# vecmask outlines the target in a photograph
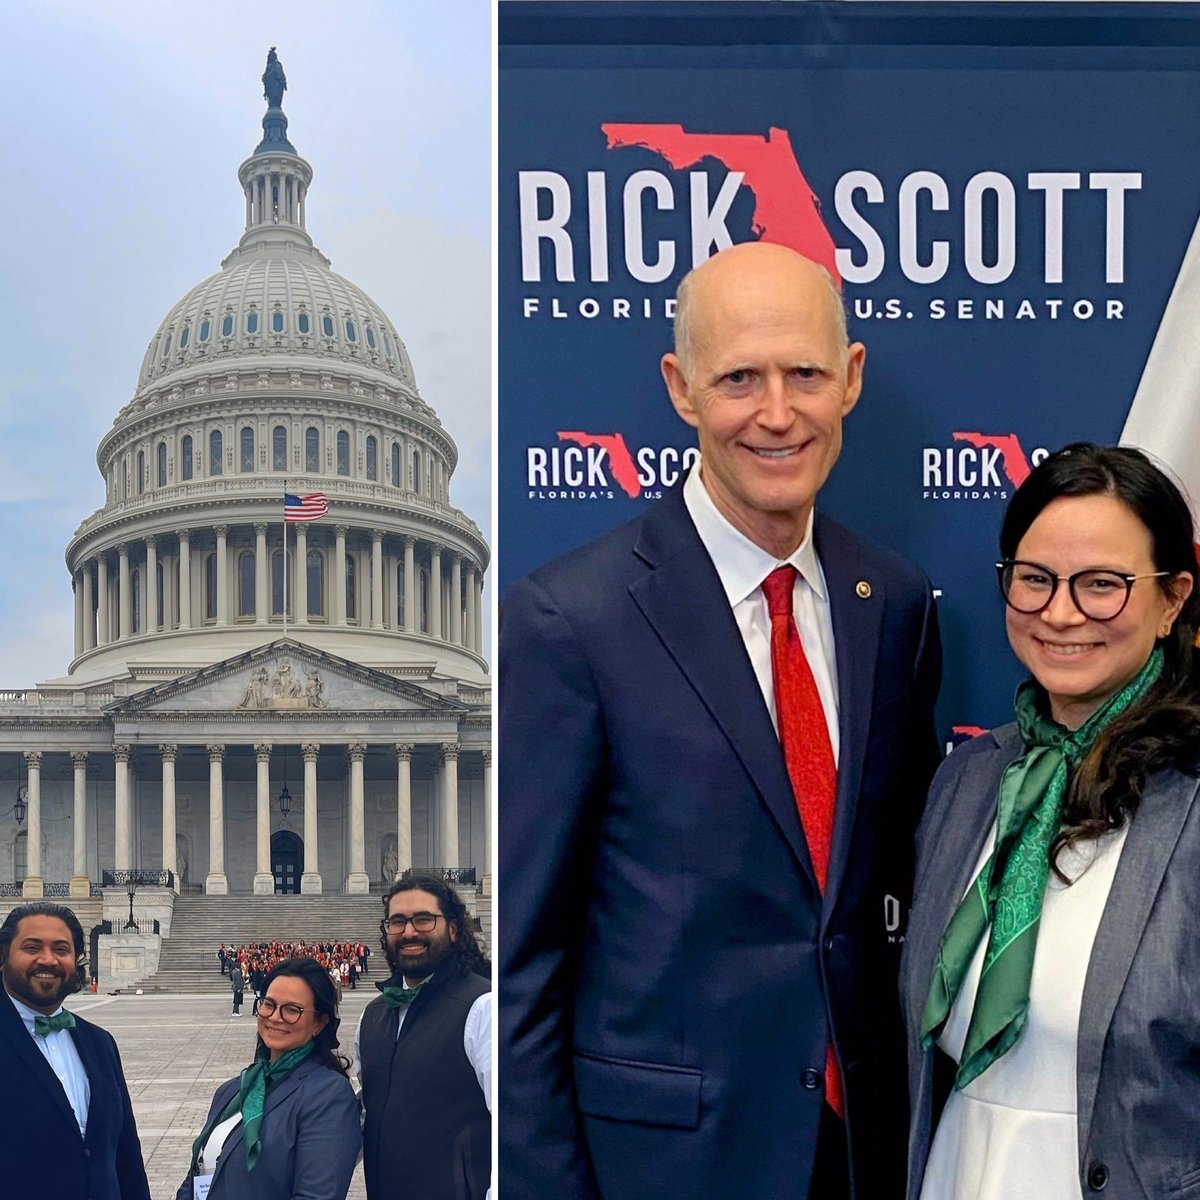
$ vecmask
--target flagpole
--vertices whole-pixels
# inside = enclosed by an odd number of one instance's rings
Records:
[[[287,634],[288,581],[288,571],[287,507],[286,503],[287,489],[287,482],[285,478],[285,500],[283,524],[283,552],[282,563],[283,585],[283,637],[286,638]]]

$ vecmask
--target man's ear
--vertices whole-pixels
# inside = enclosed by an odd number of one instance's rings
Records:
[[[674,408],[680,418],[692,427],[698,427],[699,419],[692,398],[689,384],[677,354],[669,352],[661,359],[661,371]]]

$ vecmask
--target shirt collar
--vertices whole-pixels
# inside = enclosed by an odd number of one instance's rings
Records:
[[[700,478],[700,463],[696,462],[690,471],[683,488],[684,501],[699,536],[714,565],[730,606],[734,607],[750,596],[774,569],[784,563],[793,565],[821,600],[827,602],[827,590],[812,536],[814,512],[810,511],[805,535],[799,547],[785,560],[776,559],[740,532],[720,513]]]
[[[22,1002],[3,989],[5,994],[11,1001],[31,1036],[34,1032],[35,1020],[38,1015],[42,1015],[39,1010],[35,1010]],[[54,1012],[47,1016],[56,1016],[64,1011],[64,1006],[60,1004]]]

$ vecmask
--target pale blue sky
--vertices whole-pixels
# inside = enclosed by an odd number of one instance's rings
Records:
[[[307,211],[308,230],[334,267],[380,303],[407,344],[423,398],[436,409],[461,451],[451,498],[491,536],[490,511],[490,4],[485,0],[320,3],[298,0],[270,8],[228,3],[70,2],[8,0],[0,56],[0,222],[5,242],[0,271],[0,688],[26,687],[64,673],[73,652],[72,594],[63,556],[70,534],[104,499],[94,449],[120,407],[131,398],[145,348],[165,313],[186,290],[214,271],[241,235],[245,207],[235,172],[261,139],[262,75],[268,46],[275,45],[290,84],[284,102],[292,144],[315,168]]]

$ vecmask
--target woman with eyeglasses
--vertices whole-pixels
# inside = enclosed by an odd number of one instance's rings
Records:
[[[192,1146],[192,1169],[177,1194],[177,1200],[278,1200],[345,1200],[361,1146],[359,1105],[348,1078],[349,1062],[337,1053],[337,1007],[333,985],[325,969],[311,957],[283,959],[269,972],[257,1015],[258,1039],[253,1063],[217,1089],[204,1127]]]
[[[901,970],[909,1036],[912,1119],[908,1200],[987,1200],[1022,1197],[1200,1197],[1200,802],[1200,692],[1195,645],[1200,618],[1200,594],[1192,515],[1177,486],[1137,450],[1076,443],[1042,461],[1014,494],[1002,526],[998,570],[1010,645],[1031,676],[1016,692],[1016,720],[960,746],[939,769],[918,838],[916,891]]]

